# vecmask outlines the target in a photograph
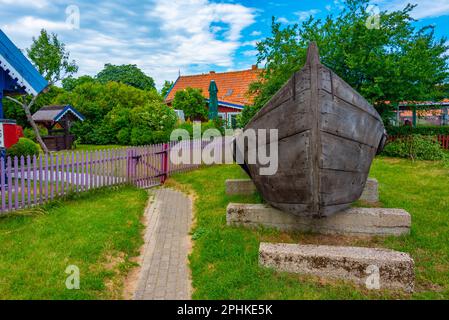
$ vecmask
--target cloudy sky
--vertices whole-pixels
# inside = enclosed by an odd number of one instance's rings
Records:
[[[166,80],[176,80],[178,73],[189,74],[205,72],[212,70],[221,71],[246,69],[256,62],[255,43],[269,34],[271,18],[274,14],[281,23],[294,23],[305,19],[310,15],[324,18],[328,13],[337,11],[341,0],[227,0],[132,0],[126,1],[98,0],[0,0],[0,27],[21,49],[29,47],[33,36],[37,36],[41,27],[58,34],[80,67],[79,75],[86,74],[94,75],[100,71],[105,63],[122,64],[136,64],[155,79],[159,87]],[[438,36],[449,36],[449,0],[372,0],[382,9],[396,9],[404,7],[406,3],[411,2],[419,5],[413,16],[420,20],[419,24],[436,24]],[[78,9],[80,13],[79,30],[76,26],[76,19],[72,19]]]

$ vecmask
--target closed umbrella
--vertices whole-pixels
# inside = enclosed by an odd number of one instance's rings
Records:
[[[212,80],[209,87],[209,92],[210,96],[209,103],[209,118],[210,120],[214,120],[218,118],[218,88],[214,80]]]

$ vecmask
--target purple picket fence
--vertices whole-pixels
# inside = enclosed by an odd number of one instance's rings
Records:
[[[141,188],[149,188],[163,184],[170,175],[190,171],[196,169],[202,165],[201,158],[198,159],[198,154],[211,142],[196,140],[177,143],[173,142],[169,143],[137,147],[105,150],[58,153],[40,156],[0,159],[0,198],[1,202],[0,213],[5,213],[27,208],[46,203],[73,193],[80,193],[100,188],[131,184]],[[184,152],[189,152],[189,160],[179,164],[170,157],[171,151],[181,147]],[[220,140],[220,146],[224,146],[224,140]]]

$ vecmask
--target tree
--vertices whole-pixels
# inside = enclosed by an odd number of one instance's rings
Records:
[[[186,90],[176,91],[175,97],[173,101],[173,105],[174,109],[179,110],[183,110],[185,114],[186,118],[193,120],[204,120],[207,116],[206,102],[201,90],[197,89],[189,88],[184,89]]]
[[[162,97],[166,97],[166,96],[172,87],[174,83],[173,81],[167,81],[167,79],[164,83],[164,85],[161,91],[161,93]]]
[[[54,99],[54,103],[59,104],[63,103],[73,105],[85,118],[84,122],[75,122],[72,127],[72,132],[82,143],[99,145],[106,144],[128,144],[144,141],[159,141],[157,137],[165,137],[169,131],[173,129],[172,118],[176,116],[171,108],[167,107],[156,90],[148,91],[139,89],[117,82],[110,82],[103,84],[97,81],[90,82],[88,81],[77,86],[71,91],[65,91]],[[140,128],[147,127],[139,139],[137,130],[132,137],[133,128]],[[134,114],[142,114],[146,122],[136,120]],[[144,108],[145,114],[140,108]]]
[[[42,29],[40,35],[37,39],[33,37],[33,43],[27,51],[28,56],[31,60],[39,72],[52,84],[54,84],[74,74],[79,70],[74,60],[70,61],[70,55],[65,48],[65,44],[58,39],[57,35],[53,33],[50,36],[45,29]]]
[[[416,6],[408,5],[402,10],[380,13],[380,29],[368,28],[367,23],[371,15],[366,11],[370,0],[346,0],[343,9],[336,17],[328,16],[324,21],[311,17],[300,25],[291,25],[284,28],[273,19],[271,36],[258,44],[258,62],[266,61],[266,67],[261,79],[250,87],[250,92],[257,95],[253,106],[246,107],[239,120],[243,127],[254,115],[280,88],[290,77],[304,65],[306,57],[307,47],[310,41],[316,41],[319,47],[322,62],[334,71],[373,104],[387,121],[394,105],[403,100],[415,101],[436,99],[441,84],[448,81],[447,51],[449,47],[446,43],[446,39],[436,39],[433,26],[428,26],[418,29],[414,26],[415,21],[410,15]]]
[[[70,77],[62,80],[62,85],[64,90],[69,91],[73,91],[76,87],[85,83],[93,82],[96,80],[90,76],[86,75],[85,75],[78,78]]]
[[[111,81],[126,84],[133,87],[143,90],[155,90],[155,84],[154,80],[143,72],[135,65],[118,65],[106,64],[104,68],[101,72],[97,74],[95,78],[100,82],[104,84]]]
[[[38,39],[33,38],[33,43],[27,51],[29,57],[37,69],[49,82],[49,87],[43,92],[48,92],[52,85],[66,77],[78,72],[78,68],[75,61],[69,61],[69,54],[65,49],[65,44],[59,41],[56,34],[49,35],[46,30],[42,29]],[[43,141],[38,127],[32,118],[32,109],[41,96],[41,93],[31,98],[24,95],[18,99],[10,97],[6,98],[21,106],[25,114],[26,119],[30,124],[34,131],[37,141],[41,146],[42,150],[46,153],[48,153],[48,149]]]

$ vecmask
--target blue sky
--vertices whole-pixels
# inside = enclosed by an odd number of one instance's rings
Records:
[[[276,16],[283,24],[299,22],[312,14],[317,17],[324,17],[328,14],[339,10],[341,0],[266,0],[230,0],[226,1],[210,0],[138,0],[124,1],[100,0],[0,0],[0,27],[22,49],[30,46],[32,37],[38,35],[41,28],[57,33],[80,67],[79,75],[86,74],[94,75],[100,71],[105,63],[122,64],[136,64],[155,79],[159,87],[166,80],[175,80],[180,72],[185,75],[206,72],[213,70],[217,72],[250,68],[256,61],[255,43],[269,34],[272,15]],[[416,25],[436,24],[438,36],[449,36],[449,0],[372,0],[383,10],[390,10],[402,8],[409,2],[418,4],[418,8],[414,10],[414,17],[420,21]],[[80,29],[66,23],[68,6],[74,6],[80,11]]]

